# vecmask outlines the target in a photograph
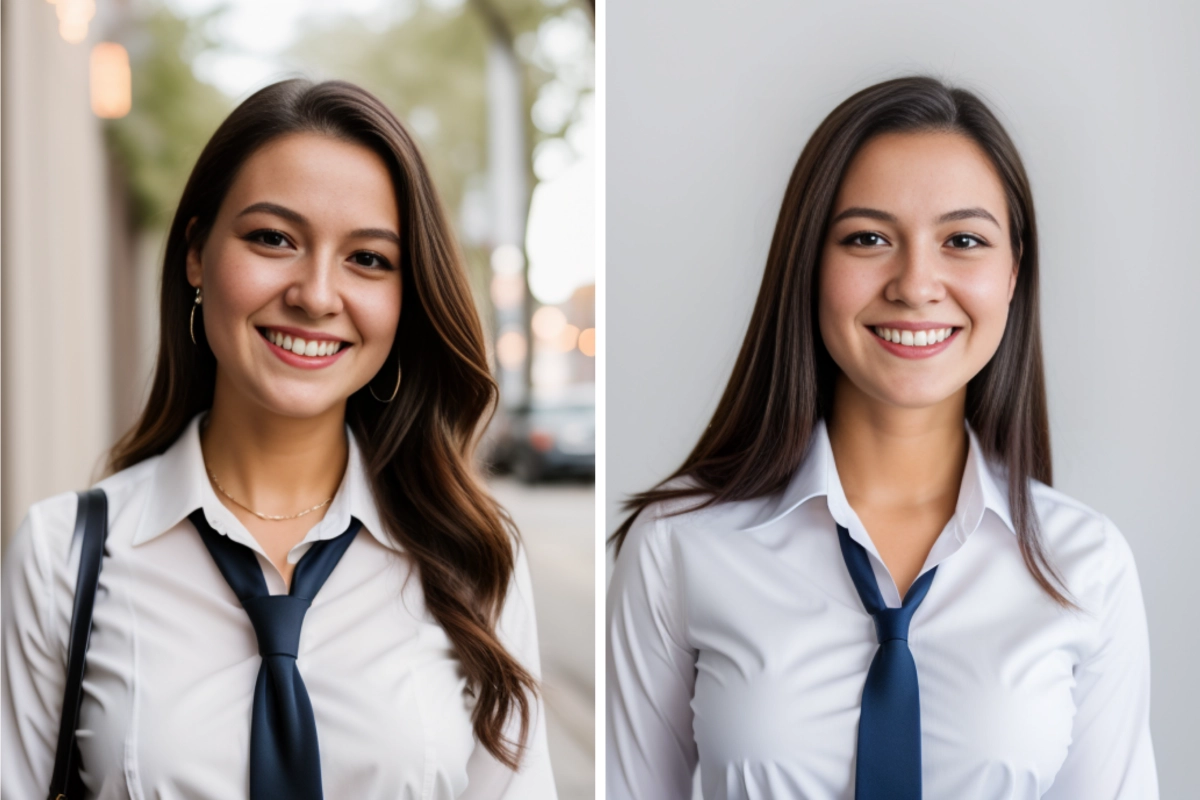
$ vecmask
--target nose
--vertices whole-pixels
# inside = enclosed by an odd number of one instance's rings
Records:
[[[941,300],[945,295],[941,261],[935,248],[916,244],[902,246],[893,261],[893,273],[885,288],[885,296],[888,301],[899,303],[915,308]]]
[[[287,305],[300,309],[313,319],[340,313],[343,307],[343,302],[340,291],[341,263],[333,252],[315,251],[296,264],[297,271],[294,280],[285,292],[284,298]]]

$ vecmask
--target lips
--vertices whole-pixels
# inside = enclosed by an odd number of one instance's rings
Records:
[[[957,328],[951,326],[911,330],[884,326],[874,326],[873,330],[876,335],[886,341],[905,346],[923,347],[938,344],[951,336]]]
[[[295,355],[309,358],[330,356],[349,346],[349,343],[337,339],[314,336],[309,338],[272,328],[264,327],[258,329],[261,335],[268,341],[285,351],[289,351]]]
[[[892,355],[907,359],[921,359],[933,357],[949,348],[963,328],[940,325],[936,327],[914,329],[888,326],[875,326],[871,327],[876,342]]]

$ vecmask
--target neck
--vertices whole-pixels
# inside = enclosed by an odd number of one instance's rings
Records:
[[[215,475],[223,488],[245,506],[266,514],[291,514],[325,501],[336,493],[347,464],[349,449],[345,429],[345,403],[338,405],[316,416],[304,418],[284,417],[250,401],[232,389],[218,372],[213,405],[200,435],[202,450],[207,468]]]
[[[837,469],[847,499],[853,508],[866,507],[900,510],[932,505],[948,506],[951,513],[956,503],[968,452],[968,438],[964,424],[966,389],[933,406],[916,409],[895,407],[868,396],[843,375],[838,375],[833,406],[827,426]]]

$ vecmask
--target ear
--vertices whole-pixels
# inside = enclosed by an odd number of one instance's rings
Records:
[[[186,271],[188,283],[195,287],[200,287],[202,283],[202,267],[200,255],[200,248],[197,244],[192,242],[192,233],[197,222],[198,217],[192,217],[188,223],[185,232],[185,240],[189,243],[186,258]]]

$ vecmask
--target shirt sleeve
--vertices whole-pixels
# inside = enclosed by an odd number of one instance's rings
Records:
[[[558,800],[548,750],[543,696],[540,691],[531,699],[529,734],[519,769],[515,772],[495,759],[485,747],[477,743],[467,765],[468,787],[460,800]],[[499,637],[506,648],[538,681],[541,677],[540,662],[531,580],[525,548],[518,546],[514,574],[498,625]],[[513,716],[509,721],[505,737],[516,742],[520,732],[520,717]]]
[[[0,665],[0,759],[4,763],[0,779],[0,799],[9,800],[44,797],[48,790],[55,757],[65,681],[68,635],[79,554],[72,541],[76,507],[74,493],[66,493],[33,505],[5,550],[1,589],[3,614],[0,629]]]
[[[1074,694],[1076,712],[1068,755],[1048,792],[1042,796],[1047,800],[1157,800],[1159,792],[1149,724],[1150,678],[1148,631],[1142,593],[1134,559],[1127,542],[1113,524],[1105,518],[1105,545],[1111,569],[1095,606],[1097,643],[1090,655],[1076,667]]]
[[[676,577],[674,548],[655,506],[642,511],[630,529],[615,563],[608,594],[607,623],[607,686],[606,785],[609,800],[656,798],[660,800],[685,800],[692,796],[693,775],[697,761],[691,704],[696,676],[696,654],[686,639],[680,583]]]

